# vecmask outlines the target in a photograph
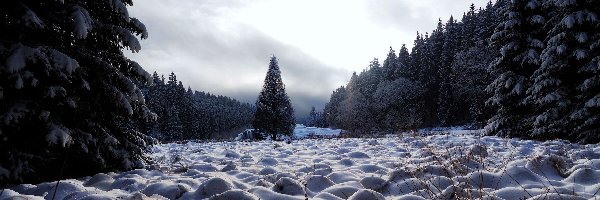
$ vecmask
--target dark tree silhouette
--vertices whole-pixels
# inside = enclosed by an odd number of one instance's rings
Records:
[[[281,72],[278,65],[277,59],[274,55],[270,61],[269,68],[265,79],[263,88],[257,100],[255,118],[252,124],[255,130],[256,128],[259,132],[271,135],[272,139],[276,140],[278,135],[284,135],[288,136],[292,135],[295,124],[295,120],[293,114],[293,110],[288,96],[285,91],[285,87],[281,78]]]

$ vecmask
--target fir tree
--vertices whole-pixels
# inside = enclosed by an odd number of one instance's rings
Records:
[[[270,135],[273,140],[277,140],[278,135],[292,136],[295,123],[292,106],[286,92],[281,76],[281,73],[276,56],[272,56],[270,62],[268,71],[265,79],[263,88],[257,100],[255,117],[252,123],[253,127],[259,131]]]
[[[141,66],[125,57],[122,50],[126,48],[137,53],[141,48],[136,35],[146,39],[147,33],[143,23],[128,15],[127,6],[133,5],[131,0],[98,1],[38,1],[18,0],[2,2],[0,8],[0,77],[0,87],[4,89],[4,97],[0,102],[0,120],[4,123],[0,128],[0,171],[8,172],[9,176],[0,176],[0,185],[26,181],[32,183],[45,180],[89,175],[103,171],[125,170],[142,167],[145,159],[143,153],[150,139],[129,124],[133,116],[151,120],[154,116],[146,107],[144,97],[135,82],[150,83],[151,77]]]

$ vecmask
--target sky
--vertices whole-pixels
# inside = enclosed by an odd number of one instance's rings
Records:
[[[312,106],[321,111],[334,89],[347,83],[352,73],[362,71],[374,57],[384,60],[390,46],[397,50],[404,44],[411,48],[417,32],[432,32],[440,18],[445,22],[452,15],[459,20],[472,2],[477,7],[484,7],[489,0],[281,0],[137,0],[129,10],[129,14],[143,22],[148,30],[149,38],[141,41],[142,49],[139,53],[126,53],[127,57],[139,63],[150,73],[155,71],[166,76],[174,71],[179,81],[195,90],[209,92],[213,94],[229,96],[243,102],[254,103],[262,87],[268,67],[270,57],[274,55],[278,58],[283,80],[297,115],[306,115]]]

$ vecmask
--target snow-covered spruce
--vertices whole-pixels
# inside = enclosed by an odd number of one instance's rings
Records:
[[[103,199],[124,198],[213,199],[337,199],[470,199],[478,198],[493,199],[537,199],[541,198],[560,199],[588,199],[600,195],[600,144],[580,145],[559,140],[544,142],[494,137],[478,137],[473,134],[479,131],[450,130],[448,135],[411,136],[406,135],[372,139],[313,139],[297,140],[290,144],[270,141],[250,142],[219,142],[171,144],[164,144],[153,147],[149,156],[159,163],[145,169],[119,173],[100,174],[79,179],[62,180],[58,186],[57,197],[78,199],[86,197]],[[36,185],[25,184],[4,190],[0,198],[22,197],[51,199],[57,182],[50,182]],[[359,152],[368,156],[355,156]]]
[[[40,2],[22,1],[8,1],[3,3],[0,9],[0,31],[0,88],[2,92],[0,100],[0,187],[25,182],[33,183],[67,177],[78,177],[104,171],[140,169],[146,159],[142,153],[153,140],[130,125],[132,117],[149,120],[155,116],[145,105],[143,96],[137,85],[149,83],[150,75],[138,64],[126,58],[121,51],[127,49],[137,53],[141,48],[137,35],[144,40],[148,35],[143,23],[128,16],[127,7],[132,5],[132,0],[88,1],[75,0],[66,2],[61,0]]]

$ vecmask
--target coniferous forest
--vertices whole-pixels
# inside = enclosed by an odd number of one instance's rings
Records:
[[[182,82],[178,81],[175,73],[170,73],[165,81],[164,75],[160,76],[155,71],[151,78],[154,84],[141,86],[141,90],[145,97],[146,104],[156,115],[157,119],[149,121],[142,118],[137,118],[133,123],[141,132],[146,133],[150,136],[163,142],[169,142],[187,140],[204,140],[218,137],[222,134],[231,136],[230,132],[236,133],[251,127],[251,122],[254,117],[255,107],[248,103],[242,103],[234,99],[224,96],[218,96],[204,92],[194,91],[190,88],[185,89]]]
[[[411,52],[403,45],[397,53],[390,47],[389,53],[383,63],[375,58],[363,72],[353,74],[348,84],[333,91],[329,102],[324,109],[325,121],[330,126],[362,133],[407,130],[428,127],[468,125],[474,128],[483,128],[492,135],[541,139],[564,139],[588,143],[600,142],[600,49],[600,36],[599,1],[499,0],[494,5],[491,1],[485,8],[477,9],[472,5],[459,21],[452,16],[446,21],[439,20],[436,29],[429,33],[417,33]]]

